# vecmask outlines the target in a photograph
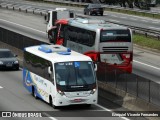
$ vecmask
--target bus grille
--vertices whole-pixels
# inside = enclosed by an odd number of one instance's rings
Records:
[[[102,48],[103,52],[127,52],[128,51],[128,47],[104,47]]]

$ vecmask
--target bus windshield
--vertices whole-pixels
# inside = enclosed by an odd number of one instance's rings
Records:
[[[81,88],[81,89],[85,88],[89,85],[95,84],[96,80],[95,82],[95,77],[93,67],[93,63],[90,61],[82,61],[84,62],[80,61],[82,62],[65,62],[55,63],[55,76],[56,82],[58,86],[61,86],[61,88],[70,89],[76,89]]]
[[[110,41],[115,42],[122,41],[127,42],[131,42],[131,35],[129,30],[103,30],[102,32],[101,30],[101,35],[100,42],[112,42]]]

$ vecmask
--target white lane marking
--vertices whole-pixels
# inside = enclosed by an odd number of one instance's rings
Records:
[[[150,65],[149,65],[145,63],[140,62],[135,60],[133,60],[134,62],[147,66],[155,69],[160,70],[160,68]]]
[[[134,18],[130,18],[130,20],[136,20],[134,21],[138,20]]]
[[[144,20],[140,20],[144,22],[148,22],[150,21]]]
[[[119,17],[125,19],[128,17]]]
[[[55,118],[50,116],[50,115],[46,113],[42,113],[44,114],[49,118],[52,120],[59,120]]]
[[[41,33],[46,34],[45,32],[39,30],[29,27],[22,25],[12,22],[6,20],[0,19],[2,21],[12,24],[23,27],[29,29],[36,31]]]
[[[125,16],[130,17],[141,19],[153,21],[160,21],[158,19],[156,20],[151,19],[153,18],[143,17],[131,15],[128,15],[126,13]],[[114,13],[114,14],[121,15],[125,15],[123,13]],[[114,12],[110,12],[112,14],[113,14],[113,13]],[[115,15],[114,15],[113,16],[119,17]],[[108,12],[108,13],[109,13],[109,12]],[[111,16],[112,16],[112,15],[111,15]]]
[[[154,27],[148,27],[149,29],[153,29],[160,30],[160,28]]]
[[[112,22],[121,22],[113,19],[108,19]]]
[[[1,89],[4,87],[0,86],[0,90]]]
[[[97,106],[105,110],[106,111],[113,112],[115,112],[102,106],[98,104],[94,104]],[[125,120],[131,120],[125,117],[119,117]]]
[[[158,21],[152,21],[152,23],[157,24],[159,24],[160,22]]]
[[[114,17],[118,17],[119,16],[113,15],[110,16]]]
[[[113,111],[111,110],[106,108],[98,104],[94,104],[97,106],[105,110],[106,111]]]

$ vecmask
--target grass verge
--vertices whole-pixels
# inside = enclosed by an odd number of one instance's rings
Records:
[[[155,38],[149,37],[145,37],[144,35],[134,34],[133,37],[133,43],[143,47],[147,47],[147,48],[160,50],[160,40],[159,40]]]

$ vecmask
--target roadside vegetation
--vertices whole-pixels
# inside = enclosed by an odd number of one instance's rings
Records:
[[[143,35],[138,34],[134,34],[133,37],[133,43],[140,46],[145,47],[152,49],[155,49],[160,50],[160,38],[159,40],[156,38],[150,37],[146,37]]]

